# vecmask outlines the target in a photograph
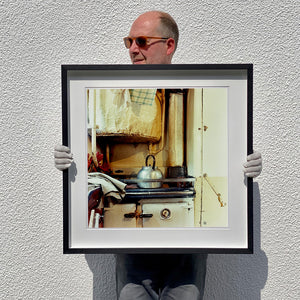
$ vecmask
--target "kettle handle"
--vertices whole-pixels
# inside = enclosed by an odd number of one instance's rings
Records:
[[[151,154],[147,156],[146,159],[145,165],[148,166],[148,161],[149,157],[152,157],[153,161],[153,165],[152,168],[154,171],[155,167],[155,159],[154,155],[151,155]]]

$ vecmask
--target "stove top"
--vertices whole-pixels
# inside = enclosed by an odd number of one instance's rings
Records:
[[[174,198],[193,197],[195,194],[194,184],[195,178],[193,177],[188,177],[184,178],[173,178],[150,180],[140,180],[135,178],[131,179],[125,179],[121,181],[128,184],[125,190],[126,194],[125,199],[129,200],[134,199],[165,198]],[[162,188],[138,188],[136,184],[140,182],[162,182]]]
[[[185,188],[169,187],[171,188],[131,188],[125,189],[126,194],[125,196],[125,200],[144,199],[154,199],[161,198],[159,199],[168,198],[187,198],[194,197],[195,193],[195,189],[193,187]]]

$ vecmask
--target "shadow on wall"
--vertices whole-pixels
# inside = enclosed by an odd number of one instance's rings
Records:
[[[108,254],[85,254],[85,258],[89,266],[89,267],[93,274],[93,300],[105,299],[106,300],[116,300],[116,290],[115,267],[115,260],[114,255]]]
[[[261,199],[258,184],[254,182],[253,187],[254,209],[253,207],[254,219],[254,254],[228,255],[209,255],[208,260],[206,282],[204,300],[212,299],[216,300],[231,299],[247,299],[256,300],[261,299],[261,290],[263,289],[268,277],[268,260],[265,252],[260,249],[261,243],[260,229],[261,231]]]
[[[233,255],[229,254],[223,255],[209,255],[208,260],[206,282],[204,300],[245,299],[257,300],[261,298],[260,294],[267,280],[268,272],[268,260],[265,253],[260,248],[261,236],[260,238],[261,208],[261,200],[259,192],[258,184],[254,182],[253,186],[254,208],[254,255],[249,254]],[[111,300],[116,299],[115,261],[114,255],[85,254],[85,257],[90,269],[93,273],[93,300],[102,299]]]

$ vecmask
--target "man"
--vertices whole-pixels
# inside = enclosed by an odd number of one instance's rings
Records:
[[[128,40],[127,38],[124,39],[126,47],[129,47],[129,52],[131,60],[133,64],[170,64],[178,42],[179,33],[178,30],[177,25],[173,19],[167,14],[160,12],[155,12],[151,11],[141,15],[133,24],[129,33],[129,43],[126,44]],[[146,38],[147,42],[145,46],[138,46],[139,39],[134,39],[142,36],[147,37],[154,37],[152,38]]]
[[[118,254],[116,258],[117,291],[119,300],[131,300],[135,299],[142,300],[160,299],[169,300],[173,299],[184,300],[202,299],[204,291],[207,254]],[[128,37],[124,38],[125,45],[129,50],[130,57],[133,64],[171,64],[172,58],[176,49],[179,35],[177,25],[171,16],[165,13],[157,11],[150,11],[139,16],[134,22],[132,26]],[[72,155],[70,149],[64,146],[56,146],[54,154],[55,158],[55,165],[59,170],[63,170],[69,167],[72,162]],[[244,164],[244,172],[246,176],[255,177],[259,175],[262,167],[262,163],[260,153],[256,152],[247,157],[247,163]]]

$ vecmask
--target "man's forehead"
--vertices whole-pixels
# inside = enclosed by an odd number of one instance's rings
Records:
[[[136,19],[132,25],[130,32],[130,36],[134,36],[133,37],[141,35],[149,35],[147,36],[153,35],[158,33],[160,22],[159,16],[156,14],[157,15],[153,15],[147,14],[149,15],[143,15]]]

